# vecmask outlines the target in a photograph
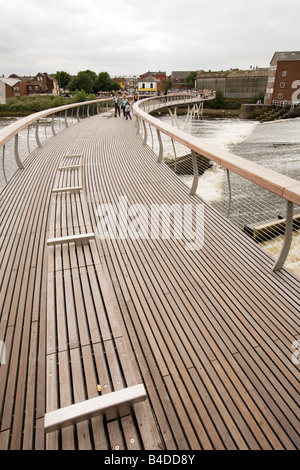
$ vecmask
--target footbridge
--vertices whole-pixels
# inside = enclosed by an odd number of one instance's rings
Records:
[[[0,449],[52,450],[56,449],[137,450],[179,450],[300,449],[299,402],[300,279],[285,266],[295,231],[294,221],[300,202],[300,183],[201,141],[185,132],[152,116],[151,112],[167,105],[172,109],[183,102],[191,109],[210,97],[186,96],[153,97],[133,103],[132,120],[114,116],[111,100],[100,100],[48,110],[17,121],[0,132],[2,178],[0,224],[1,267],[0,278]],[[284,236],[281,252],[275,259],[230,219],[233,206],[232,188],[235,174],[278,199],[285,209]],[[228,188],[228,201],[224,215],[197,193],[200,177],[213,165],[224,168]],[[179,175],[188,170],[192,180],[188,187]]]

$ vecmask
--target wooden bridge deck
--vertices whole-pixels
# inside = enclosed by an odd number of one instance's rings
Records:
[[[272,273],[273,260],[254,243],[209,207],[205,205],[205,241],[202,250],[186,251],[184,240],[100,240],[96,238],[83,245],[69,244],[47,246],[46,239],[82,233],[95,232],[99,218],[97,209],[100,203],[118,203],[119,196],[126,196],[129,204],[191,204],[187,188],[165,164],[156,164],[156,157],[136,133],[134,121],[96,116],[73,126],[47,142],[27,159],[24,170],[18,171],[1,193],[0,233],[1,253],[0,340],[5,341],[6,361],[0,367],[0,449],[169,449],[300,449],[299,402],[299,367],[292,362],[292,343],[300,337],[299,280],[287,271]],[[142,382],[147,392],[147,400],[135,406],[130,415],[117,419],[105,415],[45,435],[43,425],[45,412]],[[52,192],[53,188],[83,186],[79,193]],[[76,164],[81,167],[68,170],[58,170],[63,166]]]

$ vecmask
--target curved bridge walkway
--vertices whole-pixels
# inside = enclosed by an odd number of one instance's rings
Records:
[[[5,342],[6,362],[0,366],[0,449],[192,449],[299,449],[299,365],[292,362],[292,343],[300,337],[299,280],[284,269],[276,273],[272,271],[273,260],[254,243],[205,204],[205,236],[203,248],[197,251],[186,251],[184,240],[142,239],[107,240],[91,239],[84,244],[74,243],[47,245],[49,239],[95,232],[99,221],[98,206],[102,203],[118,204],[118,196],[126,196],[128,204],[191,204],[189,190],[165,164],[156,163],[157,158],[137,134],[134,122],[99,115],[79,123],[50,139],[26,160],[24,170],[19,170],[1,193],[1,339]],[[44,429],[44,414],[49,411],[143,382],[147,393],[146,401],[136,404],[129,415],[116,419],[108,414],[45,434]],[[78,191],[51,191],[66,187],[80,187]],[[193,200],[202,204],[197,195]]]

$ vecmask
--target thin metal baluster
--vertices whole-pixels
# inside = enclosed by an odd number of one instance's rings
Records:
[[[30,147],[30,126],[31,128],[30,124],[27,129],[27,142],[28,154],[29,156],[31,152]]]
[[[41,148],[42,147],[39,137],[39,120],[37,120],[36,123],[35,135],[37,146]]]
[[[155,129],[157,130],[157,134],[159,145],[159,152],[158,156],[157,163],[160,163],[162,161],[163,157],[163,145],[160,131],[158,130],[160,129]]]
[[[293,203],[289,201],[287,201],[286,206],[286,217],[285,236],[282,248],[278,258],[273,268],[273,272],[274,271],[280,270],[283,266],[288,256],[292,241],[293,227]]]
[[[198,186],[199,176],[198,171],[197,156],[196,152],[192,150],[191,153],[192,157],[193,171],[194,178],[193,179],[193,183],[190,191],[190,195],[195,195]]]
[[[56,136],[56,133],[54,125],[54,120],[55,114],[53,114],[52,117],[51,127],[52,131],[52,135],[55,136]]]
[[[147,133],[145,121],[143,119],[144,134],[143,146],[144,145],[146,145],[147,141]]]
[[[229,218],[230,214],[232,198],[231,183],[230,177],[230,173],[228,169],[227,170],[227,176],[228,184],[229,198],[228,205],[227,218]]]
[[[19,156],[18,143],[18,134],[15,135],[14,144],[14,152],[15,160],[19,169],[23,169],[24,168],[22,164]]]
[[[2,158],[2,169],[4,177],[5,182],[7,185],[7,181],[8,181],[6,176],[5,167],[4,161],[5,159],[5,144],[3,145]]]

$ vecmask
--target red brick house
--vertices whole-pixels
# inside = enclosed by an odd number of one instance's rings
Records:
[[[20,80],[20,91],[19,95],[24,96],[24,95],[41,94],[47,93],[56,95],[59,94],[59,88],[56,80],[52,77],[46,73],[39,73],[35,76],[19,76],[15,74],[11,74],[9,78],[14,78]]]
[[[19,79],[13,78],[6,78],[3,76],[1,77],[0,78],[0,104],[5,104],[7,98],[11,98],[20,94],[20,90],[19,86],[20,82]]]
[[[195,86],[191,87],[187,84],[186,79],[191,73],[191,71],[173,71],[171,72],[171,76],[170,78],[172,82],[172,88],[175,89],[182,90],[186,90],[190,88],[195,88],[193,87]]]
[[[166,72],[160,72],[162,71],[156,72],[151,72],[149,71],[145,73],[141,75],[140,75],[139,79],[140,81],[145,79],[146,77],[150,76],[158,80],[165,80],[167,79]]]
[[[300,103],[300,51],[294,52],[275,52],[270,64],[270,68],[265,99],[266,104],[278,104],[276,103],[285,104],[296,104]]]

